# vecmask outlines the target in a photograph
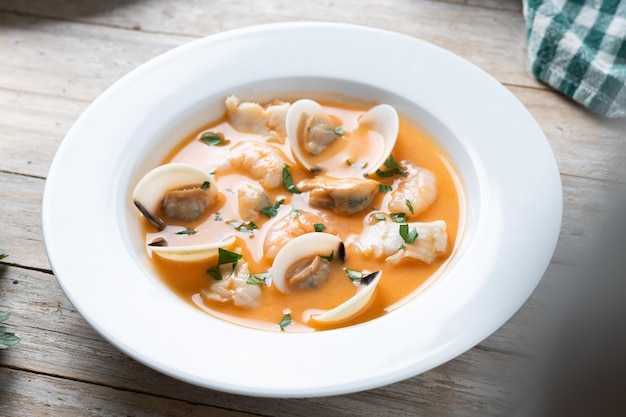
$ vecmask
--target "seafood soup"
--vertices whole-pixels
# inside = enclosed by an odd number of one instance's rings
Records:
[[[330,329],[356,324],[379,317],[412,298],[438,275],[453,252],[463,216],[462,188],[453,164],[435,141],[413,121],[399,118],[393,107],[384,104],[368,107],[303,99],[291,102],[277,100],[263,104],[243,101],[234,95],[225,99],[226,113],[221,120],[208,124],[179,143],[158,167],[146,174],[134,188],[133,199],[142,221],[146,252],[157,274],[170,289],[187,302],[216,317],[239,325],[275,331],[306,331]]]

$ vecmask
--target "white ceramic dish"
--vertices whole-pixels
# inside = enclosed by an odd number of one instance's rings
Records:
[[[43,220],[46,249],[57,279],[74,306],[93,327],[118,348],[147,365],[176,378],[213,389],[259,396],[294,397],[340,394],[381,386],[424,372],[466,351],[500,327],[526,300],[542,276],[556,246],[562,215],[561,185],[555,159],[541,130],[526,110],[501,84],[473,65],[440,48],[406,36],[370,28],[323,23],[298,23],[260,26],[220,34],[186,44],[148,62],[121,79],[98,98],[77,121],[61,145],[50,171],[44,197]],[[222,99],[231,92],[247,99],[267,99],[287,92],[309,91],[330,92],[388,103],[425,126],[452,156],[463,179],[467,200],[465,230],[447,269],[429,288],[410,302],[380,318],[358,326],[323,332],[292,334],[254,330],[229,324],[198,311],[168,291],[150,272],[137,231],[137,218],[129,195],[138,178],[157,164],[182,136],[222,112]]]

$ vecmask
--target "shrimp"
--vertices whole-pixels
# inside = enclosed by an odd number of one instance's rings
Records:
[[[373,225],[366,226],[361,234],[357,236],[351,236],[347,242],[354,245],[358,252],[365,256],[382,259],[394,265],[406,258],[414,258],[426,263],[432,263],[440,255],[444,255],[447,251],[447,243],[446,222],[441,220],[430,222],[421,222],[407,223],[408,231],[414,231],[418,234],[410,244],[400,234],[400,224],[389,221],[380,221]]]
[[[285,162],[278,150],[269,145],[251,142],[244,142],[236,145],[231,149],[231,155],[229,161],[232,167],[246,171],[264,187],[270,189],[279,187],[282,183],[282,172]]]
[[[390,197],[390,201],[388,207],[391,212],[399,212],[408,213],[412,216],[419,214],[428,208],[435,200],[437,196],[437,188],[435,176],[432,172],[426,169],[408,164],[404,164],[407,168],[408,175],[405,179],[401,181],[396,190],[392,191]]]
[[[259,217],[261,209],[270,205],[268,197],[263,190],[249,185],[244,185],[237,190],[238,208],[241,219],[245,221],[254,221]]]
[[[269,259],[273,259],[284,246],[292,239],[303,234],[315,231],[315,224],[327,224],[324,218],[313,213],[300,210],[298,215],[289,215],[284,217],[275,223],[267,233],[264,242],[264,256]]]
[[[307,179],[298,183],[297,187],[302,191],[310,191],[309,198],[309,203],[314,207],[331,210],[339,214],[352,214],[357,213],[365,209],[369,206],[379,189],[379,183],[373,180],[361,178],[342,178],[338,179],[318,176],[312,179]]]
[[[286,136],[285,124],[286,114],[291,104],[285,102],[277,101],[265,107],[253,102],[242,102],[237,96],[229,96],[225,101],[229,120],[236,129],[243,132],[254,133],[261,135],[267,140],[283,143]]]
[[[246,283],[250,275],[247,262],[239,262],[234,272],[229,276],[211,285],[210,289],[205,288],[201,290],[201,296],[207,300],[216,301],[224,303],[231,301],[237,306],[244,307],[257,307],[261,293],[260,285]]]

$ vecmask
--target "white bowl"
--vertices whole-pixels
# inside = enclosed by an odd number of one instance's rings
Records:
[[[60,146],[51,168],[44,195],[43,220],[46,249],[56,277],[73,305],[96,330],[121,350],[146,365],[187,382],[222,391],[260,396],[297,397],[339,394],[377,387],[410,377],[444,363],[477,344],[504,323],[526,300],[544,273],[556,245],[562,214],[561,184],[555,160],[544,135],[527,111],[502,85],[475,66],[442,49],[410,37],[371,28],[327,23],[291,23],[261,26],[223,33],[190,43],[162,55],[134,70],[102,94],[81,116]],[[357,326],[322,332],[293,334],[255,330],[229,324],[197,310],[170,292],[154,275],[146,261],[130,193],[137,180],[164,157],[183,136],[220,114],[224,97],[230,94],[258,100],[308,91],[313,95],[325,92],[388,103],[429,130],[454,161],[463,180],[466,197],[465,230],[445,271],[421,294],[385,316]]]

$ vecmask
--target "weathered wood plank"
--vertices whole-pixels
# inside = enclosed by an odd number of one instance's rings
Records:
[[[0,414],[7,417],[84,416],[102,417],[107,416],[118,416],[151,417],[159,415],[176,416],[195,416],[241,417],[258,415],[199,404],[191,404],[186,402],[120,390],[98,385],[33,373],[21,370],[4,369],[0,375],[0,395],[2,399],[0,406]]]
[[[45,375],[43,385],[32,389],[33,395],[37,392],[55,393],[43,397],[42,401],[49,401],[54,414],[68,407],[91,406],[84,399],[70,395],[68,391],[76,389],[86,393],[95,392],[99,400],[106,400],[105,407],[126,407],[125,392],[137,392],[150,410],[158,406],[160,400],[144,396],[161,397],[166,410],[172,400],[193,404],[208,405],[271,416],[398,415],[411,415],[415,413],[473,416],[490,415],[504,415],[514,404],[513,388],[503,375],[516,375],[519,371],[516,358],[505,354],[474,349],[454,360],[430,372],[380,389],[348,395],[317,399],[292,399],[288,400],[253,398],[216,392],[189,385],[160,374],[134,361],[100,338],[74,310],[49,274],[9,267],[0,270],[0,311],[11,310],[15,312],[8,324],[22,339],[21,344],[0,354],[0,367],[22,370]],[[65,388],[67,380],[87,382],[77,388]],[[0,395],[15,392],[12,388],[0,384]],[[100,385],[113,388],[121,394],[112,395],[107,388],[93,386]],[[57,396],[67,399],[59,403],[53,400]],[[21,381],[15,390],[22,390]],[[53,386],[63,387],[59,392]]]
[[[453,3],[404,0],[392,3],[382,0],[371,0],[346,4],[323,1],[294,3],[287,0],[275,0],[256,7],[245,1],[220,0],[209,4],[201,0],[190,0],[182,2],[151,1],[147,8],[145,2],[125,1],[112,2],[44,0],[14,1],[0,0],[0,10],[12,10],[63,19],[71,18],[92,24],[70,24],[66,22],[6,13],[0,14],[0,27],[10,27],[0,44],[13,58],[10,63],[3,62],[1,67],[0,87],[15,84],[20,90],[45,92],[64,92],[68,97],[90,99],[106,85],[154,55],[191,39],[245,26],[286,21],[308,21],[313,20],[343,22],[365,25],[396,31],[428,41],[454,52],[481,67],[503,83],[544,88],[529,73],[526,60],[524,22],[521,13],[465,6]],[[15,66],[38,57],[47,61],[46,70],[43,74],[39,65],[24,68],[29,82],[37,79],[31,76],[36,71],[43,81],[35,86],[23,85],[14,75],[20,74]],[[48,86],[44,84],[51,75],[60,78]],[[88,83],[78,92],[76,84]],[[114,27],[121,28],[141,30],[121,30]]]
[[[83,110],[87,107],[88,102],[13,90],[6,90],[0,89],[0,156],[0,171],[13,172],[31,176],[46,177],[55,153],[64,136]]]

